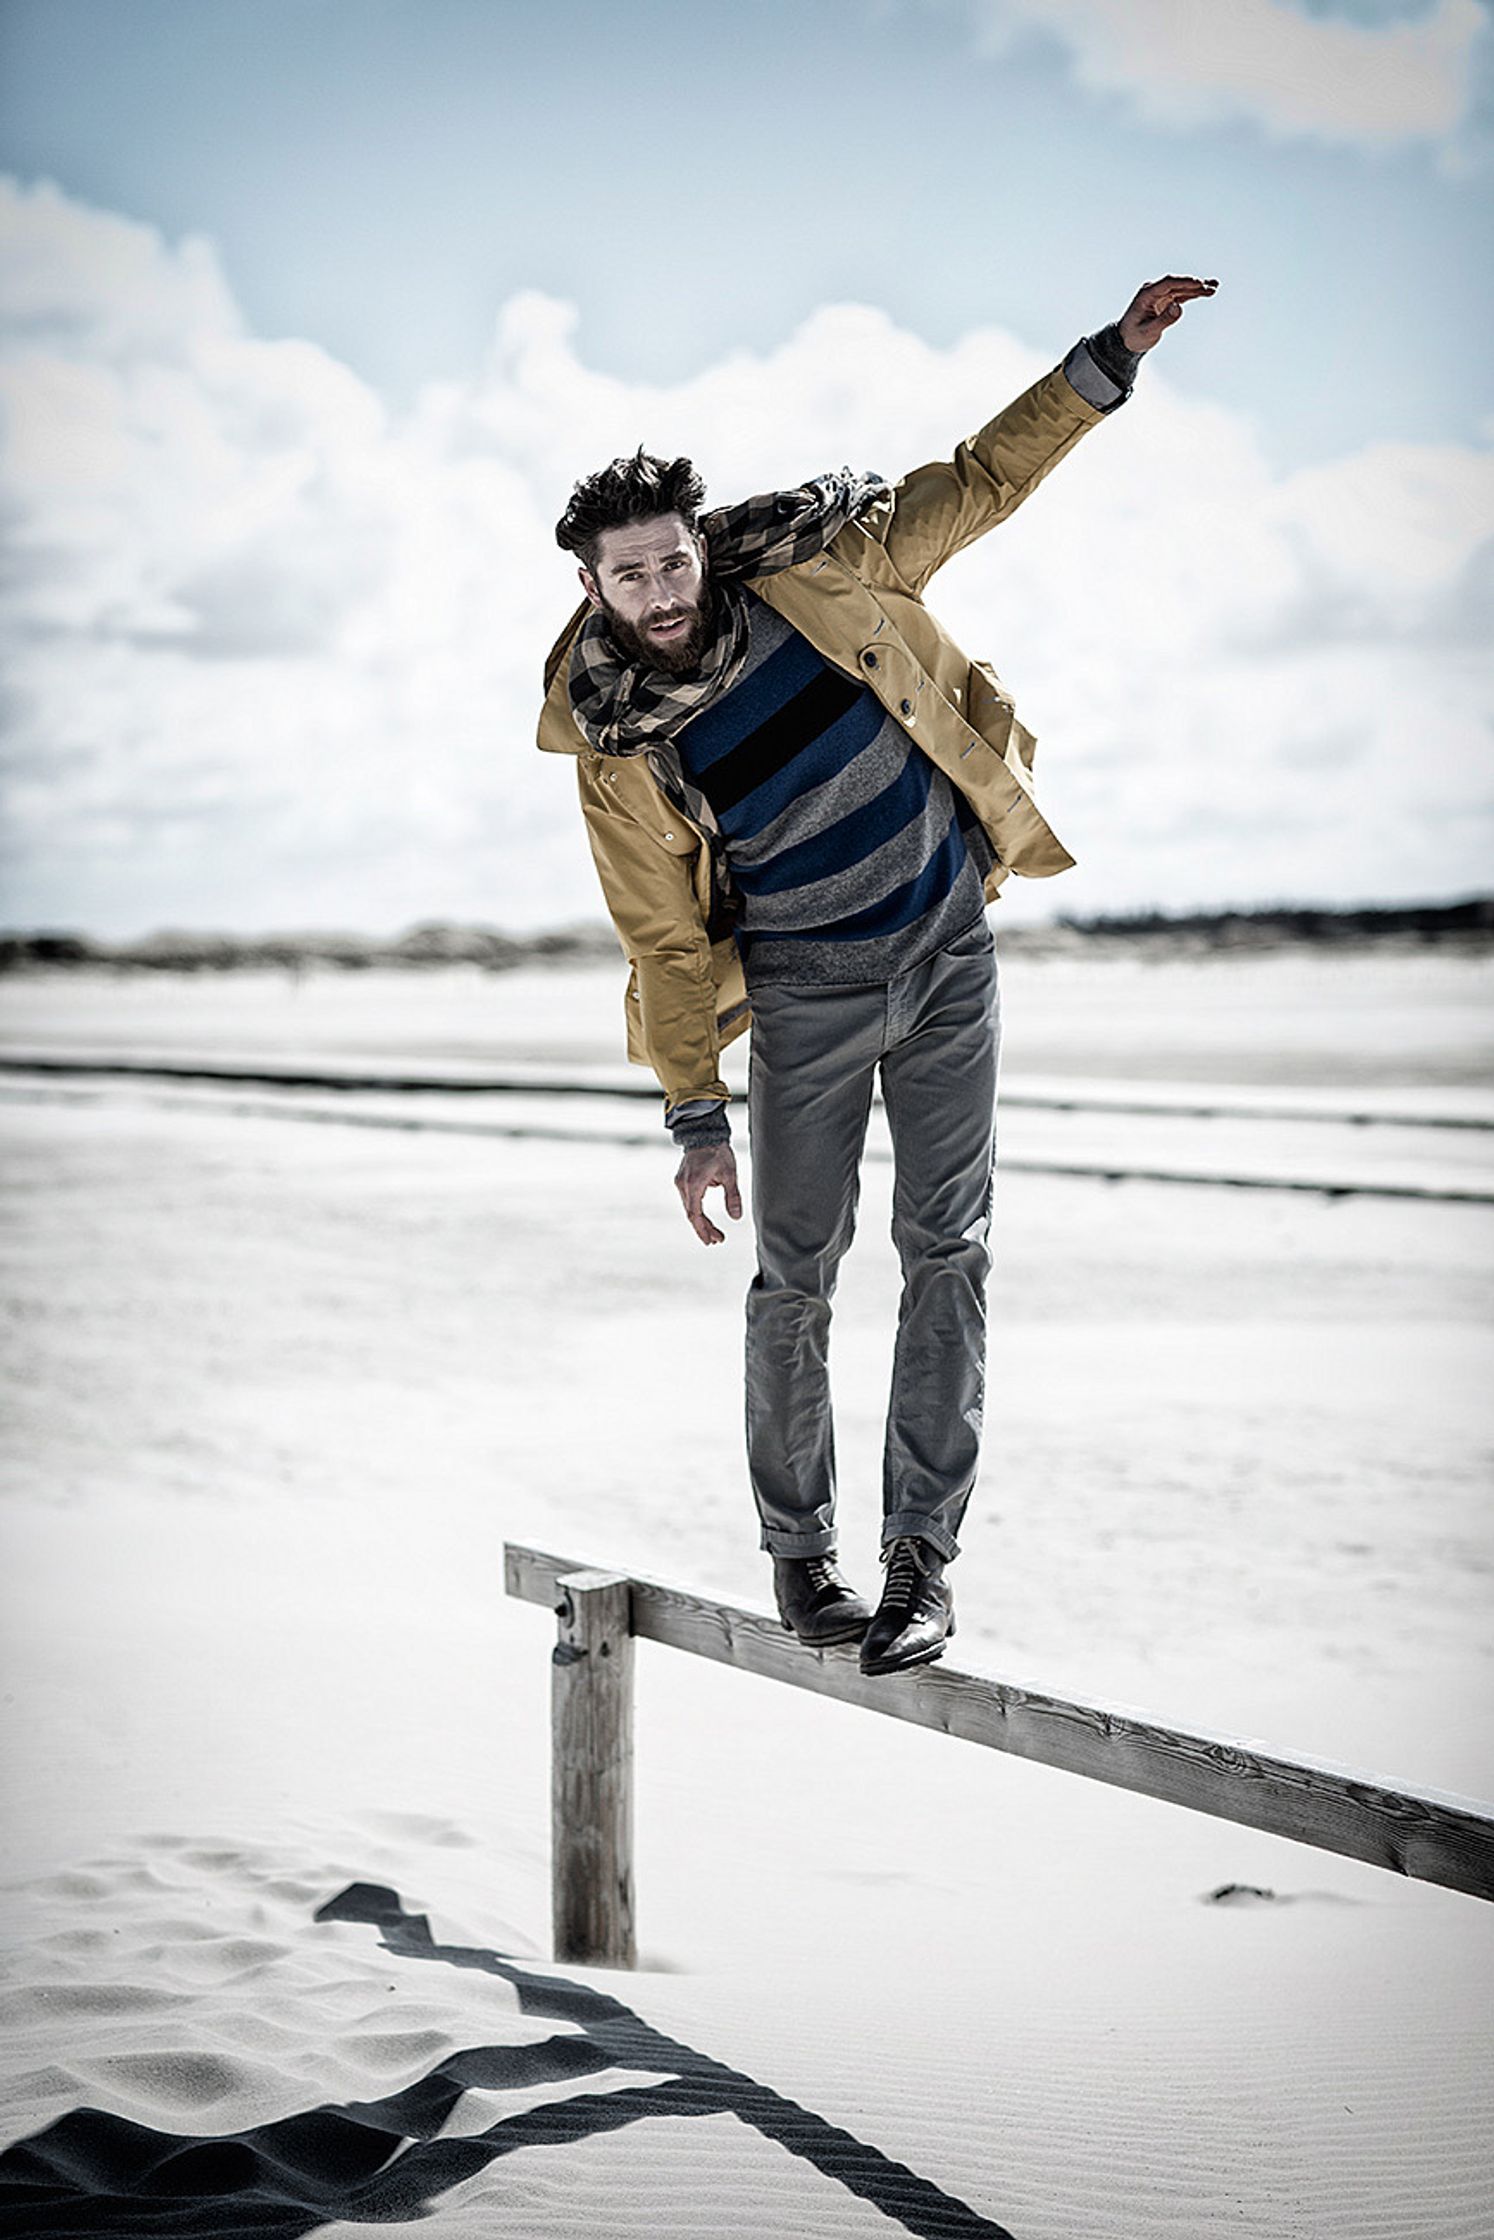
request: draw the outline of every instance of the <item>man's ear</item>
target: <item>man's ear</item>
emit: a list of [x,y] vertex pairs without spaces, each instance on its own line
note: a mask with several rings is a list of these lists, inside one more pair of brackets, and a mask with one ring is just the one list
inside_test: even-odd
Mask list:
[[578,570],[579,579],[588,600],[593,607],[600,607],[602,603],[601,594],[593,576],[584,566]]

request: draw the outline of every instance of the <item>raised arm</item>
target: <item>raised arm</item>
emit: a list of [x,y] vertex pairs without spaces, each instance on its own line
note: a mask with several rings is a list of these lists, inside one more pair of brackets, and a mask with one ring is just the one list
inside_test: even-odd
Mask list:
[[1069,358],[958,447],[952,458],[919,467],[903,478],[882,506],[863,517],[862,526],[880,541],[909,588],[919,591],[949,558],[1011,515],[1087,430],[1130,393],[1124,365],[1150,350],[1193,298],[1213,295],[1217,281],[1169,275],[1140,288],[1120,320],[1071,352]]

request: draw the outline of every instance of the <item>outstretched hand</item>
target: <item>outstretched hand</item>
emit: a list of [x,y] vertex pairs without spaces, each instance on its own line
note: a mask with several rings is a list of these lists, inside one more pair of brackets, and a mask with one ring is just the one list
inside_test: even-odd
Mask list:
[[1127,350],[1142,354],[1153,347],[1167,328],[1181,317],[1184,303],[1195,298],[1212,296],[1218,288],[1218,281],[1176,276],[1168,276],[1140,288],[1118,323],[1121,339]]
[[696,1148],[685,1153],[674,1179],[689,1223],[703,1243],[710,1245],[724,1242],[724,1232],[715,1226],[705,1213],[703,1201],[708,1188],[720,1187],[723,1191],[726,1214],[733,1220],[740,1219],[743,1210],[733,1151],[729,1143]]

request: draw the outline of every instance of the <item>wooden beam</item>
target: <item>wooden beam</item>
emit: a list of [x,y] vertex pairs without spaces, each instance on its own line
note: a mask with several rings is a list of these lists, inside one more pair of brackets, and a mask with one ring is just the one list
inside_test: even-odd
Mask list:
[[[1133,1710],[1065,1699],[942,1663],[879,1679],[861,1675],[854,1649],[811,1650],[798,1643],[774,1617],[685,1594],[646,1579],[631,1581],[632,1624],[635,1635],[887,1715],[1479,1897],[1494,1900],[1494,1805],[1384,1782],[1331,1763],[1269,1754],[1254,1741],[1164,1726]],[[510,1544],[504,1552],[508,1594],[553,1607],[558,1581],[575,1566],[537,1550]]]
[[553,1575],[547,1596],[558,1618],[558,1636],[552,1662],[552,1905],[555,1958],[559,1961],[630,1968],[635,1965],[633,1854],[633,1648],[630,1581],[622,1575],[561,1565]]

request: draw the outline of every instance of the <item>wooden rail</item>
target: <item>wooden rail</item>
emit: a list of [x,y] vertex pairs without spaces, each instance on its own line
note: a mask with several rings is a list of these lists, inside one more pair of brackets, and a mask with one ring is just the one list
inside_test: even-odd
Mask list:
[[1494,1805],[1386,1784],[1330,1763],[1267,1754],[1255,1742],[1161,1726],[1130,1710],[1063,1699],[943,1663],[876,1679],[861,1674],[854,1649],[808,1650],[766,1614],[692,1596],[648,1579],[599,1572],[526,1546],[505,1547],[506,1592],[557,1611],[561,1625],[554,1662],[552,1803],[556,1958],[624,1966],[633,1965],[631,1831],[631,1634],[839,1700],[1485,1899],[1494,1899]]

